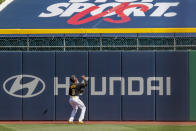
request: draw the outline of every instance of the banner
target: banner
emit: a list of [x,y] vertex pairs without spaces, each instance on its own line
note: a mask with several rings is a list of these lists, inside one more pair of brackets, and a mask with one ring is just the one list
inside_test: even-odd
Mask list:
[[196,4],[196,0],[57,0],[53,1],[49,0],[32,0],[28,1],[24,0],[7,0],[0,5],[0,34],[30,34],[53,33],[156,33],[169,33],[196,32],[196,19],[194,16],[193,12]]

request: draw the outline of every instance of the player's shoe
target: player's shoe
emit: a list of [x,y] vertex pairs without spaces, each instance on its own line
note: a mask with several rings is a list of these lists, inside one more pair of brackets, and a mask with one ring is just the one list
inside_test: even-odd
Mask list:
[[68,121],[68,124],[73,124],[73,121]]
[[79,124],[84,124],[84,122],[83,121],[79,121]]

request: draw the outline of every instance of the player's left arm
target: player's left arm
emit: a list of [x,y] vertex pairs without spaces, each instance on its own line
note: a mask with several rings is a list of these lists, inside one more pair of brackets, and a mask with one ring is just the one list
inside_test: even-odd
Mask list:
[[87,85],[87,81],[84,75],[80,77],[84,80],[84,83],[80,83],[78,86],[79,90],[80,90],[80,94],[83,94],[84,93],[84,89]]
[[81,87],[82,85],[84,89],[87,85],[87,81],[85,76],[83,74],[81,77],[83,81],[84,79],[84,83],[81,83]]

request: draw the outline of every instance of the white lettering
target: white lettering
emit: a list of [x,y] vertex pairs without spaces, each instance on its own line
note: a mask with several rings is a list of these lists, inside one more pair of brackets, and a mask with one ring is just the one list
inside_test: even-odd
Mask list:
[[[177,2],[162,2],[156,3],[154,6],[151,2],[154,0],[144,0],[140,1],[136,0],[115,0],[116,2],[107,3],[106,4],[107,0],[97,0],[93,3],[85,3],[83,2],[87,2],[90,0],[70,0],[69,3],[58,3],[48,6],[46,10],[48,10],[46,12],[42,12],[38,17],[53,17],[57,16],[62,17],[68,17],[72,16],[76,13],[78,13],[87,9],[93,6],[95,6],[95,3],[105,3],[103,4],[98,4],[99,8],[95,10],[93,10],[90,14],[93,16],[98,14],[101,13],[107,9],[109,9],[117,6],[123,2],[130,2],[131,6],[133,4],[140,4],[148,6],[148,10],[152,9],[153,7],[157,8],[150,14],[150,17],[159,17],[163,16],[168,17],[173,17],[177,15],[177,13],[175,12],[167,12],[171,7],[175,7],[179,5],[181,3]],[[140,9],[142,8],[134,7],[132,8],[131,8],[124,10],[124,12],[127,16],[131,16],[129,15],[133,14],[133,16],[144,17],[146,16],[145,12],[144,12]],[[109,16],[116,15],[115,11],[104,16],[102,17],[107,17]]]
[[107,0],[96,0],[95,3],[103,3],[107,2]]
[[[149,77],[147,80],[147,95],[151,95],[151,91],[154,90],[158,90],[159,91],[159,95],[163,95],[163,77]],[[154,82],[154,85],[156,81],[157,83],[158,81],[159,85],[156,85],[152,86],[152,82]]]
[[123,2],[121,3],[126,2],[135,2],[139,0],[114,0],[117,2]]
[[166,95],[171,95],[171,77],[166,77]]
[[[142,95],[144,92],[144,81],[142,77],[128,77],[128,95]],[[132,84],[134,81],[137,82],[135,81],[139,82],[139,88],[138,86],[139,90],[137,91],[133,91],[133,85]]]
[[66,17],[71,16],[75,13],[80,12],[93,6],[95,5],[91,3],[73,3],[65,12],[60,15],[60,17]]
[[65,84],[59,84],[58,81],[58,77],[55,77],[54,80],[54,84],[56,88],[53,89],[55,89],[54,93],[56,94],[54,95],[58,95],[58,89],[62,89],[62,88],[66,89],[66,95],[69,95],[69,90],[70,82],[69,84],[70,78],[68,77],[65,78]]
[[123,77],[110,77],[109,82],[110,80],[110,89],[109,87],[110,91],[109,94],[112,95],[114,95],[114,81],[120,81],[121,83],[121,95],[125,95],[125,81]]
[[102,77],[102,90],[100,91],[95,91],[95,77],[91,77],[91,95],[106,95],[106,77]]
[[[101,8],[96,9],[96,10],[91,12],[91,16],[92,14],[93,16],[103,12],[104,10],[109,8],[110,7],[111,8],[116,6],[120,4],[121,3],[105,3],[107,4],[103,4],[99,6]],[[117,14],[114,12],[112,13],[111,13],[107,15],[103,16],[106,17],[111,16]]]
[[[126,94],[131,95],[136,95],[134,96],[144,95],[144,85],[146,82],[147,88],[147,95],[152,95],[152,91],[158,91],[157,95],[163,96],[164,94],[163,87],[163,82],[165,82],[165,91],[166,89],[165,95],[170,96],[171,94],[171,77],[149,77],[146,79],[145,79],[142,77],[128,77],[127,79],[128,87],[127,85],[128,93]],[[125,95],[125,78],[123,77],[109,77],[109,90],[108,95],[115,95],[114,91],[115,89],[113,88],[117,88],[121,89],[121,95]],[[100,90],[96,90],[95,77],[91,77],[89,78],[91,82],[91,83],[88,87],[90,91],[91,95],[106,95],[107,93],[107,79],[106,77],[102,77],[102,86],[98,89]],[[65,83],[59,83],[58,77],[54,77],[54,95],[58,95],[59,89],[65,89],[65,95],[69,95],[70,79],[71,78],[67,77],[65,79]],[[119,86],[115,86],[115,82],[119,82],[122,84]],[[134,82],[138,83],[137,85],[139,86],[135,87],[133,85]],[[87,82],[88,81],[88,77],[86,77]],[[82,82],[84,82],[83,80]]]
[[166,12],[170,7],[174,6],[178,6],[179,2],[174,2],[176,3],[157,3],[153,6],[158,6],[158,7],[150,16],[156,17],[160,17],[161,16],[165,14],[163,13],[167,13]]
[[64,12],[64,10],[59,7],[67,7],[71,4],[69,3],[58,3],[53,5],[52,5],[47,8],[47,11],[50,13],[42,13],[38,16],[41,17],[52,17],[57,16]]
[[[141,8],[135,7],[134,8],[130,8],[125,10],[124,13],[128,16],[130,16],[133,12],[133,16],[147,16],[144,14],[146,13],[142,11]],[[136,4],[142,4],[148,6],[148,7],[150,10],[153,6],[153,4],[149,3],[133,3]]]
[[69,0],[70,3],[77,3],[84,2],[88,2],[90,0]]

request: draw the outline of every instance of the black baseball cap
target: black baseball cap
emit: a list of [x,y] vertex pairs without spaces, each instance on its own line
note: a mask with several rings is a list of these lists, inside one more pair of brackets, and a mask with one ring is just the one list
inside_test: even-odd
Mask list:
[[75,81],[75,75],[71,75],[70,80],[73,84]]

